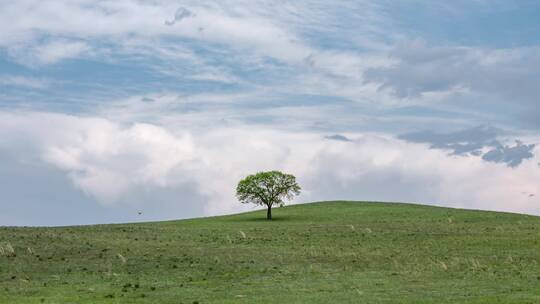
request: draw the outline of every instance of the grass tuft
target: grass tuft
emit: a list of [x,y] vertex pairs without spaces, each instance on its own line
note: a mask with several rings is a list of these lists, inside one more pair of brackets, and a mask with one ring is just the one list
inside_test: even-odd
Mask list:
[[122,254],[118,253],[117,256],[124,265],[127,261],[127,260]]
[[16,257],[15,250],[12,245],[8,242],[9,243],[1,244],[0,245],[0,255],[8,257]]

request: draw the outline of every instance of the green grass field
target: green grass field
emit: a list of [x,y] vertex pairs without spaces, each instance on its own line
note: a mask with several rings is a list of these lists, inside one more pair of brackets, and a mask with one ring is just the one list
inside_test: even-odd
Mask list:
[[265,210],[229,216],[167,222],[52,228],[0,228],[0,303],[540,303],[540,217],[492,212],[472,211],[404,204],[353,202],[323,202],[274,209],[274,221],[265,221]]

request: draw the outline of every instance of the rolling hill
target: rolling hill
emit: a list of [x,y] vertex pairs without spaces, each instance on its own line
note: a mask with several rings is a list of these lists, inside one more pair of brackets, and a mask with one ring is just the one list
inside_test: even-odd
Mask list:
[[526,215],[454,209],[407,204],[339,201],[297,205],[274,209],[274,220],[266,222],[264,210],[228,216],[165,222],[48,228],[0,227],[0,303],[540,303],[540,218]]

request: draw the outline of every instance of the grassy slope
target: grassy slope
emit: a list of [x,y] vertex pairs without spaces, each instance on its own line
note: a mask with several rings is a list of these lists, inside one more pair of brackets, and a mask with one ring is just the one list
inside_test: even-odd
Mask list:
[[15,249],[16,257],[0,256],[0,303],[7,303],[244,303],[336,303],[340,302],[371,303],[540,303],[540,218],[531,216],[440,208],[414,205],[352,202],[326,202],[280,208],[274,211],[275,221],[264,221],[264,211],[212,218],[154,223],[55,228],[0,228],[0,244],[10,243]]

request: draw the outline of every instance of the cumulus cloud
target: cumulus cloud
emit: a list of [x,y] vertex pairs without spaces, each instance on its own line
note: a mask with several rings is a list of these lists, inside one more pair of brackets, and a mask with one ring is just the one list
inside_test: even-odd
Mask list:
[[[250,207],[238,205],[234,198],[234,188],[237,181],[247,174],[261,170],[278,169],[297,175],[305,190],[299,201],[310,201],[324,199],[361,199],[403,201],[440,204],[450,206],[533,213],[540,214],[537,202],[533,197],[517,195],[522,192],[539,193],[537,181],[540,177],[536,158],[528,159],[514,169],[486,162],[479,158],[456,157],[439,150],[429,149],[423,145],[400,140],[388,135],[363,133],[355,134],[356,140],[347,142],[325,139],[318,134],[242,125],[201,130],[187,128],[173,131],[166,125],[144,124],[138,123],[126,124],[104,119],[45,113],[2,113],[0,121],[0,149],[22,162],[44,163],[64,172],[76,188],[105,205],[130,204],[134,194],[143,189],[153,193],[166,192],[172,189],[188,189],[199,197],[206,214],[219,214],[245,210]],[[146,203],[148,208],[156,201],[150,197]],[[182,200],[169,196],[165,200]],[[41,127],[45,124],[49,125],[46,131]]]
[[[16,136],[26,134],[29,153],[35,153],[32,158],[41,160],[67,172],[77,187],[94,196],[100,201],[114,203],[132,189],[141,186],[167,187],[172,182],[180,183],[183,179],[179,176],[171,176],[173,168],[181,168],[192,160],[193,148],[189,134],[178,134],[174,135],[162,128],[147,124],[134,124],[128,127],[122,127],[109,121],[97,118],[85,119],[59,114],[33,114],[22,116],[4,116],[3,126],[8,128],[2,132],[4,138],[3,145],[17,144]],[[37,121],[49,123],[51,133],[39,131]],[[14,126],[21,124],[19,128]]]

